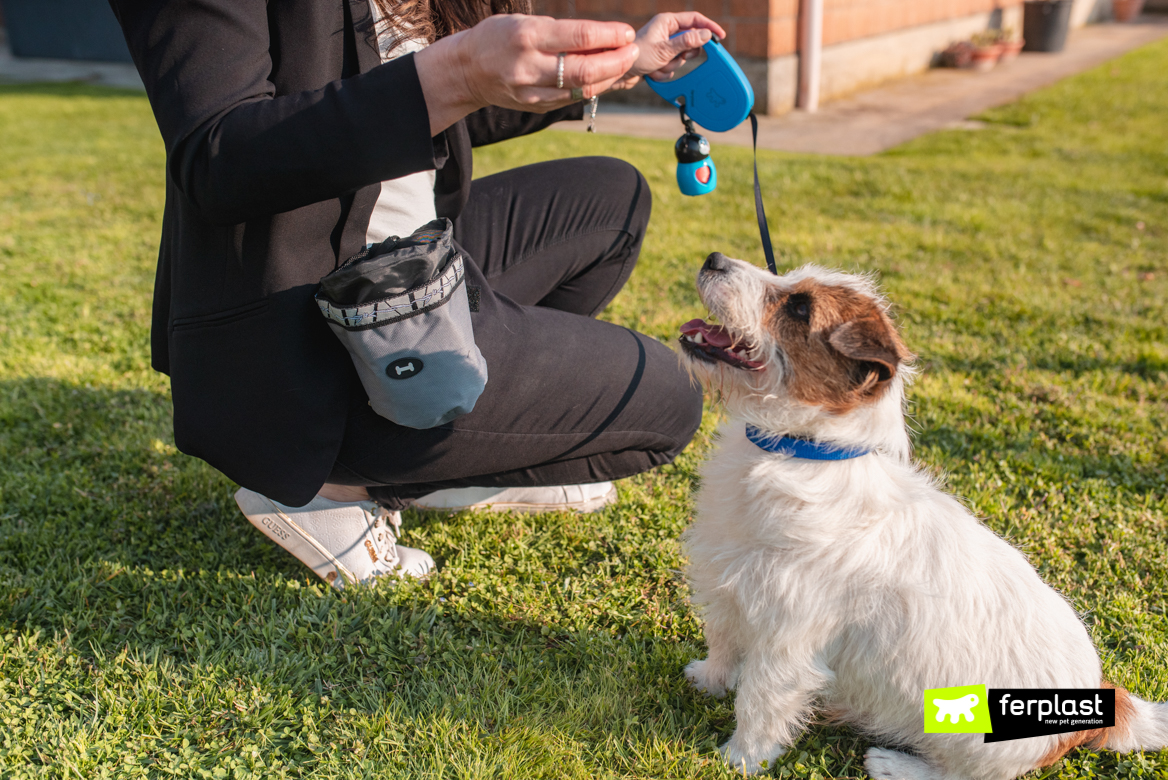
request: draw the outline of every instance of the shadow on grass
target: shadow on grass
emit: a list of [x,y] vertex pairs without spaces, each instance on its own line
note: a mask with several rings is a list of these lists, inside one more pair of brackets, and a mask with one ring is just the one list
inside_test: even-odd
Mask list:
[[93,84],[82,81],[56,82],[33,82],[29,83],[0,81],[0,97],[8,96],[31,95],[51,97],[125,98],[129,97],[147,100],[144,90]]
[[[701,651],[695,644],[635,632],[573,631],[504,615],[503,600],[476,599],[456,608],[449,581],[333,591],[247,523],[230,498],[235,485],[201,462],[175,452],[169,442],[170,400],[157,392],[85,388],[45,378],[0,382],[0,627],[57,638],[67,652],[88,659],[73,692],[92,696],[99,687],[124,685],[123,699],[167,723],[175,741],[204,742],[215,734],[235,739],[263,725],[253,712],[205,703],[179,720],[183,690],[199,690],[204,697],[255,686],[287,701],[292,709],[327,698],[328,712],[356,711],[388,720],[410,742],[410,730],[451,722],[482,743],[510,739],[519,731],[560,732],[569,740],[603,744],[653,737],[686,748],[727,736],[733,723],[730,708],[689,691],[679,670]],[[290,737],[299,747],[290,752],[308,762],[320,748]],[[440,518],[414,514],[412,526],[422,528]]]
[[[76,386],[55,380],[37,378],[0,382],[0,560],[6,569],[38,577],[52,575],[63,590],[85,560],[102,572],[141,567],[156,571],[214,572],[218,578],[278,578],[305,583],[312,581],[301,565],[258,533],[239,513],[231,496],[236,486],[205,463],[178,453],[170,443],[171,408],[169,396],[142,390],[110,390]],[[1136,463],[1126,454],[1092,450],[1076,455],[1035,447],[1032,434],[1008,437],[1000,430],[934,424],[917,435],[917,447],[928,448],[950,462],[1006,458],[1015,471],[1039,473],[1051,484],[1076,484],[1087,478],[1103,478],[1137,493],[1163,492],[1166,483],[1159,463]],[[9,616],[34,622],[48,606],[42,598]],[[412,527],[424,527],[428,515],[412,515]]]
[[[666,635],[638,623],[597,620],[595,629],[566,630],[554,603],[539,617],[515,618],[512,595],[502,579],[491,590],[468,583],[456,549],[435,550],[445,571],[430,581],[333,592],[249,525],[234,506],[231,483],[205,464],[175,452],[169,441],[170,399],[147,391],[93,389],[42,378],[0,382],[0,621],[26,635],[42,632],[89,661],[72,689],[83,696],[112,685],[135,711],[175,742],[250,741],[274,720],[293,729],[269,740],[287,759],[311,763],[321,755],[306,734],[320,726],[293,723],[309,705],[335,721],[336,728],[396,734],[398,750],[429,743],[436,729],[489,755],[519,749],[535,776],[555,776],[556,744],[596,753],[598,764],[623,769],[650,761],[641,754],[664,746],[688,756],[701,776],[723,777],[721,767],[700,765],[733,730],[732,701],[718,702],[689,690],[681,672],[685,664],[705,651],[693,633]],[[863,776],[858,768],[867,740],[847,730],[814,728],[797,745],[840,776]],[[954,458],[1001,441],[970,441],[968,432],[930,431],[927,444]],[[1062,464],[1065,480],[1093,469],[1130,469],[1123,462],[1092,460]],[[410,513],[413,529],[471,521]],[[258,692],[277,704],[247,705]]]
[[[162,393],[84,388],[50,379],[0,382],[0,621],[25,635],[55,636],[63,651],[86,659],[70,689],[81,697],[116,690],[126,721],[146,718],[171,741],[253,740],[269,716],[287,724],[309,705],[344,720],[376,722],[406,745],[426,743],[423,731],[443,730],[488,752],[521,749],[533,776],[556,776],[554,745],[574,745],[630,767],[648,760],[640,752],[665,748],[685,756],[702,776],[723,777],[719,764],[699,768],[733,729],[732,705],[690,691],[680,670],[704,652],[698,640],[612,625],[591,630],[565,630],[551,611],[545,618],[518,619],[508,612],[513,596],[500,589],[481,594],[459,579],[458,550],[435,551],[455,559],[435,581],[333,592],[249,525],[234,506],[231,483],[201,462],[178,454],[169,446],[170,402]],[[297,726],[271,743],[289,761],[314,762],[321,751],[304,735],[318,726]],[[816,729],[808,739],[833,751],[843,765],[859,749],[851,732]],[[250,689],[285,703],[267,717],[239,704]],[[461,521],[411,512],[412,528]]]

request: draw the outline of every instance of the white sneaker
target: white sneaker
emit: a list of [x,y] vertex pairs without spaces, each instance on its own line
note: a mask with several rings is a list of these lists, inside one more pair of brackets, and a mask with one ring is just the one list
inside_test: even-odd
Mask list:
[[272,540],[292,554],[332,586],[339,589],[349,582],[359,583],[390,574],[402,577],[422,577],[437,567],[427,552],[395,544],[402,523],[400,513],[387,510],[371,501],[349,503],[337,502],[318,496],[302,508],[289,507],[242,487],[235,495],[236,502],[252,524]]
[[478,487],[440,490],[417,499],[415,503],[419,508],[455,512],[465,510],[514,511],[536,513],[543,512],[573,510],[584,513],[596,511],[614,502],[617,497],[617,490],[611,481],[593,484],[518,488],[482,488]]

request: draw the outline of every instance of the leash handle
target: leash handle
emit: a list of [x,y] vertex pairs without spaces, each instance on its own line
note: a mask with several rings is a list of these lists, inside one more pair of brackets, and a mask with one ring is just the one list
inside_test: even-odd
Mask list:
[[761,193],[757,161],[757,149],[758,121],[756,116],[752,110],[748,116],[751,122],[754,157],[754,192],[756,212],[761,241],[768,269],[774,274],[778,275],[776,263]]

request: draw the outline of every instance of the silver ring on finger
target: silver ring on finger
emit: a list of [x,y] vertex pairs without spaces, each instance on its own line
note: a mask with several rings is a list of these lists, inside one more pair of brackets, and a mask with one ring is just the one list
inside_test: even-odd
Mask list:
[[562,52],[557,55],[557,67],[556,86],[558,90],[564,88],[565,53]]
[[576,87],[571,89],[570,95],[572,100],[576,101],[580,101],[584,99],[584,91],[582,87]]

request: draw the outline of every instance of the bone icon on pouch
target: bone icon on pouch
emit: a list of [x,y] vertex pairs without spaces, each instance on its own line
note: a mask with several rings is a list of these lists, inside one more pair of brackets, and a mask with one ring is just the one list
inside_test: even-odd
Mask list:
[[414,364],[411,362],[403,366],[396,366],[395,370],[398,376],[402,375],[404,373],[412,373],[415,369]]
[[936,720],[941,723],[947,715],[950,719],[950,723],[955,724],[959,722],[960,717],[964,717],[969,723],[974,721],[972,710],[979,702],[979,697],[975,694],[970,694],[956,699],[933,699],[933,703],[938,709]]

